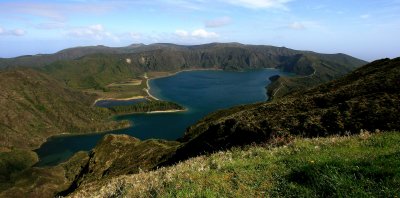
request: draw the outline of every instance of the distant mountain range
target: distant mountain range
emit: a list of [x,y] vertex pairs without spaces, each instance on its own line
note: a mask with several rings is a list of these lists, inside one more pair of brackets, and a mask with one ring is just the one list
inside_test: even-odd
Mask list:
[[[157,51],[156,50],[178,52],[186,52],[190,51],[195,52],[202,52],[200,60],[190,60],[197,57],[185,57],[189,66],[192,62],[199,61],[207,65],[207,58],[210,58],[214,55],[219,55],[223,51],[226,53],[232,52],[228,55],[234,56],[235,54],[231,48],[242,49],[242,52],[246,52],[250,53],[251,57],[245,57],[249,59],[245,61],[247,65],[260,66],[259,63],[263,63],[262,67],[270,66],[275,62],[266,63],[266,61],[276,59],[276,56],[284,56],[296,54],[319,54],[314,52],[293,50],[283,47],[277,47],[261,45],[246,45],[238,43],[214,43],[199,45],[179,45],[167,43],[158,43],[149,45],[139,44],[133,44],[126,47],[109,47],[101,45],[97,46],[93,46],[77,47],[65,49],[53,54],[26,55],[13,58],[0,58],[0,67],[41,67],[60,60],[72,60],[93,54],[130,54]],[[224,58],[219,58],[219,60],[224,59],[238,59],[233,57],[228,57]],[[264,57],[265,54],[270,54],[270,59]],[[242,58],[247,54],[241,54]],[[209,63],[214,61],[212,60],[208,60]],[[201,63],[196,66],[202,65]],[[226,48],[223,50],[220,48]],[[214,62],[218,62],[216,59]]]

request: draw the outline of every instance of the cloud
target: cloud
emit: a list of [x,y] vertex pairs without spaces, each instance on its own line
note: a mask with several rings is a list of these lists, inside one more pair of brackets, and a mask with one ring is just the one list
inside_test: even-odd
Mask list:
[[296,30],[301,30],[306,29],[305,25],[303,23],[299,22],[294,22],[290,24],[289,23],[288,28]]
[[71,37],[79,38],[83,38],[100,40],[107,39],[105,38],[116,40],[114,41],[119,41],[119,38],[111,33],[105,30],[105,28],[100,24],[94,24],[96,25],[92,25],[85,27],[73,28],[68,31],[67,35]]
[[371,16],[368,14],[364,14],[359,17],[363,19],[367,19]]
[[194,30],[191,34],[191,36],[198,38],[215,38],[219,36],[217,33],[213,32],[209,32],[203,29],[196,29],[198,30]]
[[179,37],[181,39],[191,40],[206,39],[210,39],[219,37],[219,35],[217,33],[209,31],[207,31],[203,29],[197,29],[190,32],[185,30],[177,30],[175,31],[175,35]]
[[212,20],[206,21],[205,26],[207,28],[215,28],[225,26],[231,23],[231,19],[230,17],[224,16],[225,17],[217,18]]
[[26,34],[26,31],[22,29],[16,29],[8,30],[4,28],[0,27],[0,36],[22,36]]
[[219,0],[221,1],[232,4],[238,6],[253,9],[263,9],[276,8],[286,10],[288,9],[286,5],[288,3],[293,0]]
[[187,31],[183,30],[177,30],[176,29],[175,34],[180,37],[185,37],[189,36],[189,33]]
[[192,31],[180,30],[176,30],[175,32],[175,36],[177,36],[179,40],[179,41],[183,41],[194,42],[203,41],[209,39],[214,39],[219,37],[219,35],[217,33],[208,31],[203,29],[196,29]]
[[15,29],[11,31],[11,34],[15,36],[22,36],[26,34],[25,30],[19,29]]

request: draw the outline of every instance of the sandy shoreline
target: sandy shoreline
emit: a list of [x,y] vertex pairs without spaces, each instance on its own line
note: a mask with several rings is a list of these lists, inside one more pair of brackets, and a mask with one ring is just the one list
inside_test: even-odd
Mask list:
[[99,98],[94,101],[93,104],[94,106],[97,102],[102,101],[125,101],[139,99],[143,99],[147,97],[143,96],[132,96],[134,97],[124,98]]
[[147,74],[145,74],[144,77],[146,81],[146,87],[148,88],[144,88],[144,91],[147,93],[148,97],[149,97],[155,100],[159,100],[159,99],[152,95],[149,90],[150,90],[149,81],[150,80],[152,80],[147,77]]
[[155,111],[145,112],[149,114],[164,113],[168,113],[181,112],[188,111],[185,109],[181,110],[171,110],[159,111]]

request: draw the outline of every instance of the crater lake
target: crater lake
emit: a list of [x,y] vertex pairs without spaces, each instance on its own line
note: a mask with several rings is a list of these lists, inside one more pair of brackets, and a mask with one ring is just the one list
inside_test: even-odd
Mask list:
[[[147,139],[158,139],[175,140],[183,135],[187,127],[188,127],[211,112],[230,107],[243,104],[248,104],[267,100],[266,87],[270,83],[269,78],[274,75],[290,75],[276,69],[260,69],[258,70],[249,70],[240,72],[212,70],[184,71],[171,76],[153,79],[149,81],[150,88],[150,93],[161,100],[171,101],[179,104],[187,109],[187,111],[170,113],[141,113],[129,115],[115,116],[115,120],[128,120],[132,122],[132,127],[120,130],[111,131],[103,133],[96,133],[84,135],[75,135],[55,136],[48,139],[40,148],[36,150],[40,160],[35,166],[44,166],[55,165],[66,160],[78,151],[90,151],[104,135],[109,133],[118,134],[127,134],[133,136],[142,140]],[[108,105],[121,105],[116,101],[102,103],[103,107]],[[129,102],[124,101],[124,104],[129,104]]]

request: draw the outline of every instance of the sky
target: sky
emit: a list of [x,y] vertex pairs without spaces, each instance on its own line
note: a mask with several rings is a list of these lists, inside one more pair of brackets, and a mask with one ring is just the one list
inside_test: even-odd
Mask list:
[[282,46],[294,49],[314,51],[324,53],[345,53],[369,61],[387,57],[391,58],[400,56],[400,0],[106,0],[39,0],[35,1],[5,0],[0,0],[0,57],[4,58],[30,54],[51,53],[70,47],[94,45],[103,45],[115,47],[125,46],[135,43],[171,43],[188,45],[215,42],[237,42],[248,44]]

